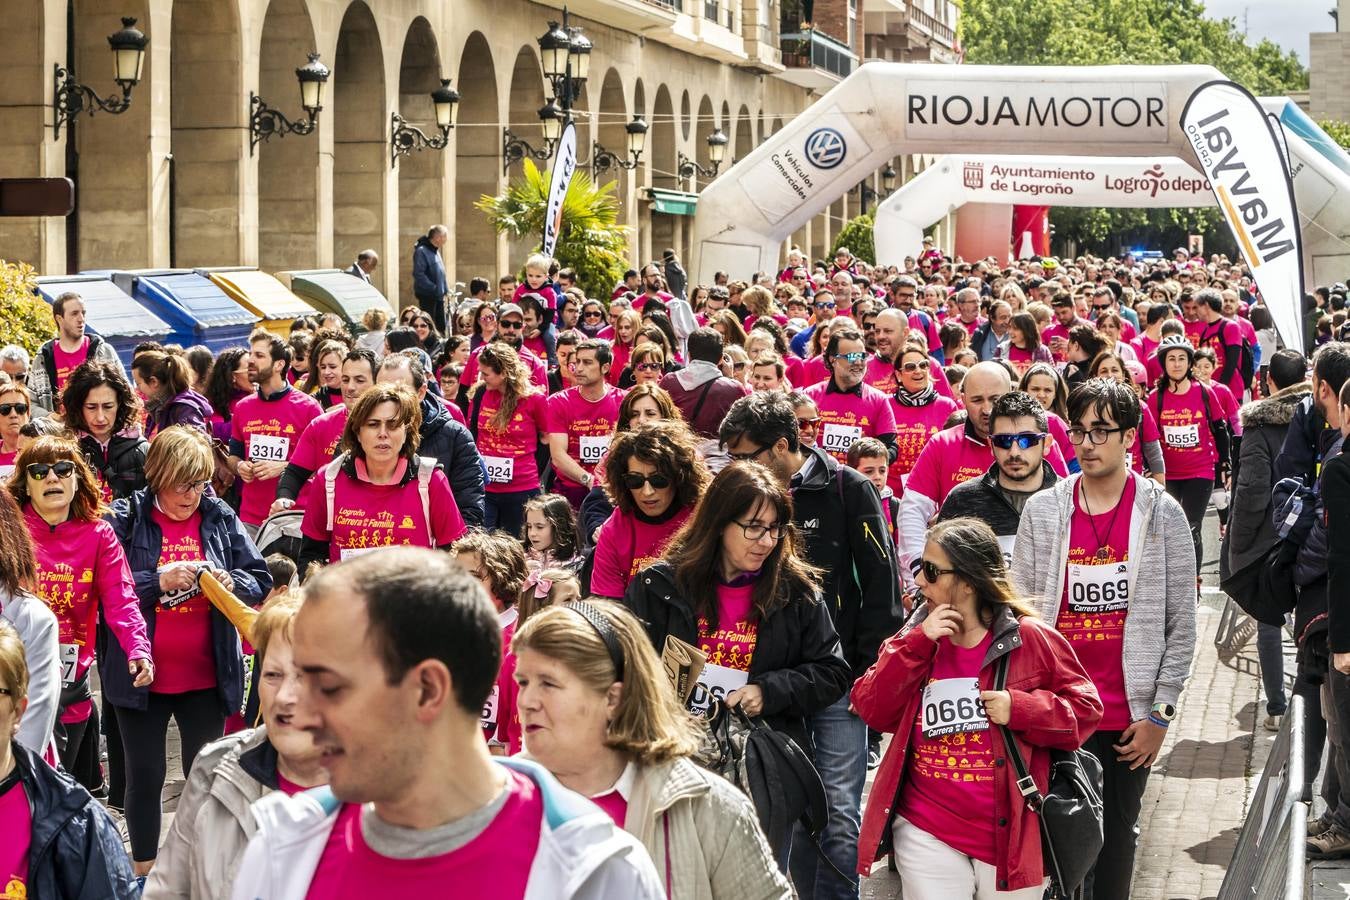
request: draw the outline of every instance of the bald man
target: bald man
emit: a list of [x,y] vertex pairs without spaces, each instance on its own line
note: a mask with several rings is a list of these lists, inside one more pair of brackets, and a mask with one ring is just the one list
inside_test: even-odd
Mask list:
[[[934,435],[919,455],[906,481],[897,517],[898,548],[901,575],[907,587],[911,586],[923,552],[927,527],[952,489],[964,481],[982,476],[995,462],[988,438],[991,411],[996,401],[1012,389],[1011,376],[1003,364],[990,361],[978,363],[970,369],[962,383],[961,397],[968,420]],[[1046,458],[1058,476],[1067,476],[1068,470],[1057,445],[1051,440]]]
[[[864,379],[865,384],[893,398],[897,387],[896,362],[914,326],[915,313],[908,315],[897,309],[883,309],[875,318],[873,329],[875,344],[875,355],[869,358]],[[940,395],[955,399],[950,386],[940,365],[930,355],[930,373],[933,385]]]

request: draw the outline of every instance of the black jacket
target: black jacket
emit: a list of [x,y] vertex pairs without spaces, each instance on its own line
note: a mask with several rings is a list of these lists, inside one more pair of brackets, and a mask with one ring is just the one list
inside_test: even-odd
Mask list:
[[[824,604],[807,597],[794,597],[759,623],[755,651],[750,665],[748,682],[759,686],[763,693],[763,718],[771,727],[785,732],[804,748],[810,748],[804,720],[842,698],[852,681],[836,634]],[[662,561],[638,572],[629,585],[623,602],[644,624],[657,654],[662,653],[668,635],[673,635],[697,647],[698,627],[691,602],[677,595],[671,564]]]
[[1326,427],[1325,418],[1310,395],[1300,401],[1294,411],[1277,458],[1274,478],[1275,482],[1287,477],[1302,477],[1306,484],[1312,484],[1316,476],[1318,462],[1325,447],[1338,436],[1335,430]]
[[1322,507],[1326,511],[1328,626],[1328,649],[1332,652],[1350,652],[1350,457],[1342,454],[1328,460],[1323,467],[1320,484]]
[[422,419],[418,455],[434,458],[440,463],[450,482],[451,488],[465,524],[470,527],[482,527],[484,519],[484,473],[479,453],[472,435],[468,429],[453,418],[441,402],[429,394],[421,403]]
[[[244,531],[234,512],[220,499],[203,496],[200,501],[202,550],[210,564],[229,572],[234,583],[233,593],[247,605],[260,605],[272,587],[272,579],[265,561]],[[153,642],[157,620],[157,607],[162,593],[159,586],[158,568],[163,538],[161,529],[150,514],[155,500],[149,487],[124,500],[116,501],[107,517],[125,551],[149,638]],[[210,614],[217,697],[226,716],[238,712],[243,700],[243,659],[238,631],[214,606]],[[116,641],[99,642],[99,675],[106,698],[115,706],[139,710],[147,709],[150,687],[134,688],[125,655]]]
[[793,519],[803,537],[805,558],[823,571],[822,593],[854,678],[861,677],[876,660],[879,645],[898,630],[903,617],[895,550],[876,486],[854,469],[841,465],[819,448],[809,448],[815,460],[807,479],[793,488]]
[[28,863],[27,896],[30,900],[102,900],[109,898],[134,900],[140,896],[128,857],[116,828],[103,807],[67,775],[54,770],[33,752],[11,740],[18,775],[30,805],[32,826]]
[[[995,462],[981,478],[968,480],[953,488],[944,501],[937,517],[938,522],[960,517],[971,517],[987,523],[997,536],[1002,537],[1017,534],[1020,522],[1020,514],[1008,501],[998,483],[998,468]],[[1059,478],[1049,464],[1043,460],[1041,465],[1043,475],[1042,490],[1052,488]]]
[[93,436],[85,435],[79,439],[79,446],[83,456],[99,477],[109,488],[113,500],[124,499],[146,486],[144,468],[149,442],[142,437],[128,437],[114,434],[105,450]]

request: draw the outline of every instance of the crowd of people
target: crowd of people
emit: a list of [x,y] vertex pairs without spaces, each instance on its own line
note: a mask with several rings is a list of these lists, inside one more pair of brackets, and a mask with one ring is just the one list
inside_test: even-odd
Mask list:
[[[894,266],[868,266],[846,250],[813,265],[793,249],[781,271],[691,285],[673,250],[594,298],[554,259],[530,255],[517,277],[472,278],[464,296],[447,296],[439,225],[417,244],[415,306],[362,318],[308,317],[227,350],[142,344],[127,365],[85,324],[86,304],[75,292],[54,299],[55,336],[34,355],[8,345],[0,357],[0,733],[0,884],[9,896],[316,898],[425,895],[450,882],[467,897],[858,898],[860,877],[889,855],[908,898],[1039,900],[1058,873],[1017,767],[1047,790],[1052,752],[1085,749],[1101,764],[1104,840],[1082,886],[1094,900],[1129,898],[1145,783],[1180,704],[1193,656],[1205,512],[1220,510],[1225,580],[1269,569],[1272,548],[1298,543],[1284,558],[1310,727],[1329,738],[1328,816],[1308,827],[1314,853],[1350,856],[1350,634],[1332,602],[1349,546],[1350,464],[1337,455],[1350,412],[1350,345],[1326,341],[1311,362],[1282,345],[1246,268],[1225,258],[950,260],[932,246]],[[818,776],[818,803],[754,789],[725,759],[736,721]],[[1282,612],[1259,627],[1269,729],[1285,714]],[[166,831],[162,803],[173,720],[186,784]],[[1301,532],[1278,527],[1290,496],[1308,509]],[[1343,291],[1310,302],[1339,312]],[[365,278],[378,260],[369,253],[350,273]],[[1314,772],[1323,740],[1308,740]]]

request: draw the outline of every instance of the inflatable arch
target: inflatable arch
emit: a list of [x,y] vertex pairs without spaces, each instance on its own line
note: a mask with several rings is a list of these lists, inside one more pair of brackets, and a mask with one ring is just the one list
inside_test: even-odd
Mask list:
[[[1209,66],[1042,67],[867,63],[711,183],[700,195],[694,226],[693,261],[697,281],[711,282],[714,271],[752,272],[774,269],[784,241],[846,192],[895,157],[906,153],[985,157],[1008,154],[1071,157],[1143,158],[1141,170],[1168,158],[1193,167],[1199,163],[1179,121],[1195,89],[1224,77]],[[1275,98],[1275,113],[1285,127],[1303,231],[1306,271],[1314,283],[1342,279],[1350,267],[1350,163],[1334,158],[1339,150],[1307,143],[1321,132],[1289,103]]]

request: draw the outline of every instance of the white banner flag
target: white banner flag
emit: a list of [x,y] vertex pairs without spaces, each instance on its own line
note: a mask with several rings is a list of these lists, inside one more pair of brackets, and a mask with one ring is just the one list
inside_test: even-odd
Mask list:
[[543,235],[542,253],[547,256],[553,256],[562,225],[563,206],[565,196],[576,168],[577,154],[576,134],[574,124],[569,121],[564,127],[557,144],[552,166],[550,188]]
[[1201,86],[1193,93],[1182,112],[1181,124],[1203,173],[1208,177],[1219,205],[1286,346],[1302,351],[1303,248],[1298,213],[1282,133],[1277,133],[1278,121],[1272,122],[1254,96],[1239,85],[1226,81],[1214,81]]

